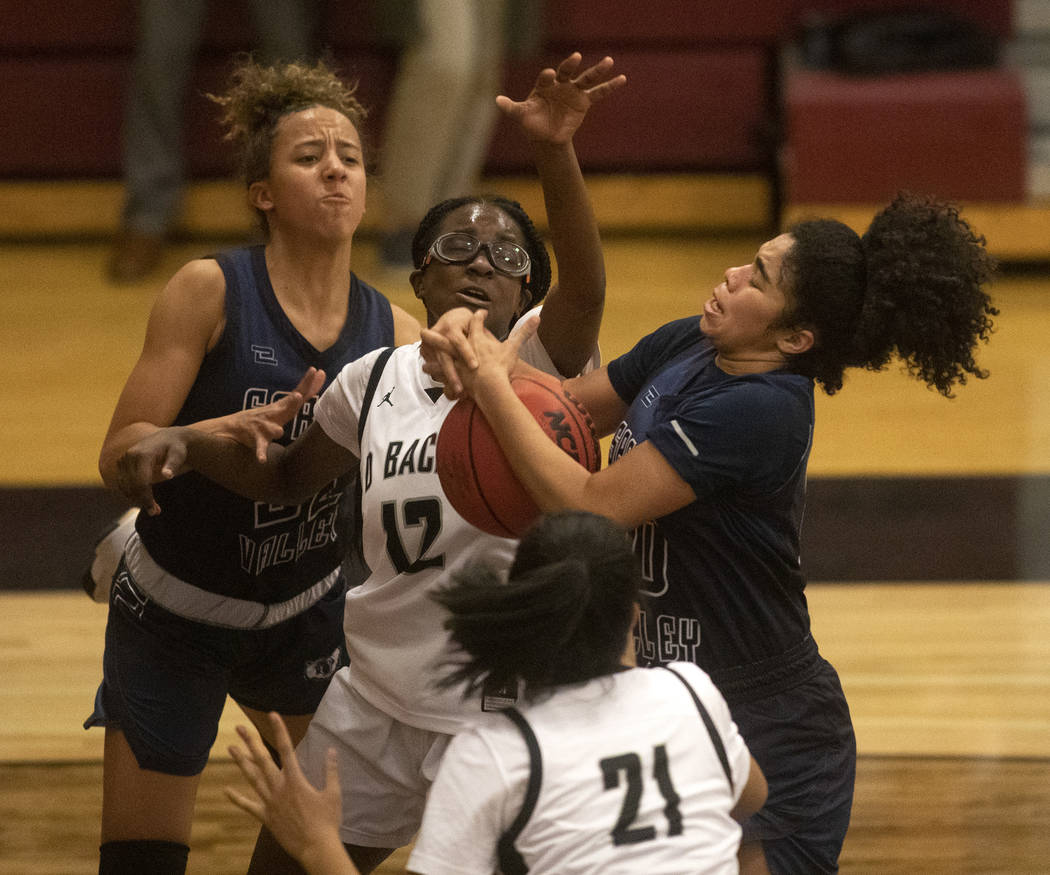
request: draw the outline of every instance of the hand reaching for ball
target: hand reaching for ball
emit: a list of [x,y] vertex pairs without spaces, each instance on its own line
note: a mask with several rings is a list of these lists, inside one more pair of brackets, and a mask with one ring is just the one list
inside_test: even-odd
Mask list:
[[[539,507],[515,474],[490,425],[471,398],[460,398],[450,410],[439,432],[436,448],[437,469],[443,492],[459,515],[476,528],[500,537],[519,537],[539,516]],[[543,430],[546,437],[581,466],[592,472],[600,468],[600,447],[589,414],[555,377],[535,371],[510,378],[511,388]]]
[[485,380],[507,381],[518,363],[518,354],[523,343],[537,331],[540,321],[539,316],[533,316],[516,325],[507,340],[501,341],[484,327],[485,310],[473,312],[465,308],[456,308],[443,314],[432,327],[421,330],[421,353],[424,360],[423,370],[434,380],[443,384],[445,395],[454,400],[465,394],[475,397],[476,388],[482,388]]

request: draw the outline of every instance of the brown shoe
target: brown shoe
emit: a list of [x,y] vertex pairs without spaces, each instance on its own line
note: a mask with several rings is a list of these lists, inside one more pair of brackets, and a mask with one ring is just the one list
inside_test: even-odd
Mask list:
[[110,281],[121,284],[134,283],[142,280],[158,268],[163,254],[164,240],[162,236],[124,230],[119,235],[115,241],[107,267],[107,275]]

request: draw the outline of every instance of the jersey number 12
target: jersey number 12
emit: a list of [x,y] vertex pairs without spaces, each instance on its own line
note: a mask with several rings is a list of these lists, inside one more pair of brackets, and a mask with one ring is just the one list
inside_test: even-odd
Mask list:
[[[383,502],[381,510],[383,526],[386,534],[386,545],[387,553],[397,573],[415,573],[430,568],[440,568],[444,566],[444,554],[427,558],[426,553],[437,539],[442,527],[441,503],[433,497],[406,500],[401,507],[401,518],[399,522],[397,504],[393,502]],[[409,528],[422,528],[417,558],[410,559],[399,530],[399,524]]]

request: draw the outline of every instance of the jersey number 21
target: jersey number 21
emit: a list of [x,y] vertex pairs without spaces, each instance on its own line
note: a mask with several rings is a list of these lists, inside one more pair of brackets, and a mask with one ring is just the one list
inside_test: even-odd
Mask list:
[[[626,783],[624,797],[618,820],[610,832],[616,846],[652,840],[656,838],[655,826],[631,827],[637,816],[643,791],[642,762],[637,753],[628,753],[603,759],[599,763],[604,779],[605,790],[614,789],[620,785],[620,776],[623,775]],[[679,807],[680,798],[671,780],[666,749],[663,744],[653,748],[653,777],[665,803],[664,813],[668,823],[667,836],[675,836],[682,833],[682,816]]]

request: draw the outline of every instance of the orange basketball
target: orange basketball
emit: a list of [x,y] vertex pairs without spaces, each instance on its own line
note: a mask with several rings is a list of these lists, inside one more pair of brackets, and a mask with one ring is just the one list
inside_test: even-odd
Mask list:
[[[436,451],[436,464],[443,490],[454,508],[469,523],[490,534],[506,537],[519,537],[539,515],[539,509],[514,474],[487,421],[472,400],[463,397],[453,406],[439,433]],[[600,468],[600,449],[589,414],[551,375],[512,376],[512,387],[551,440],[578,463],[591,472]]]

